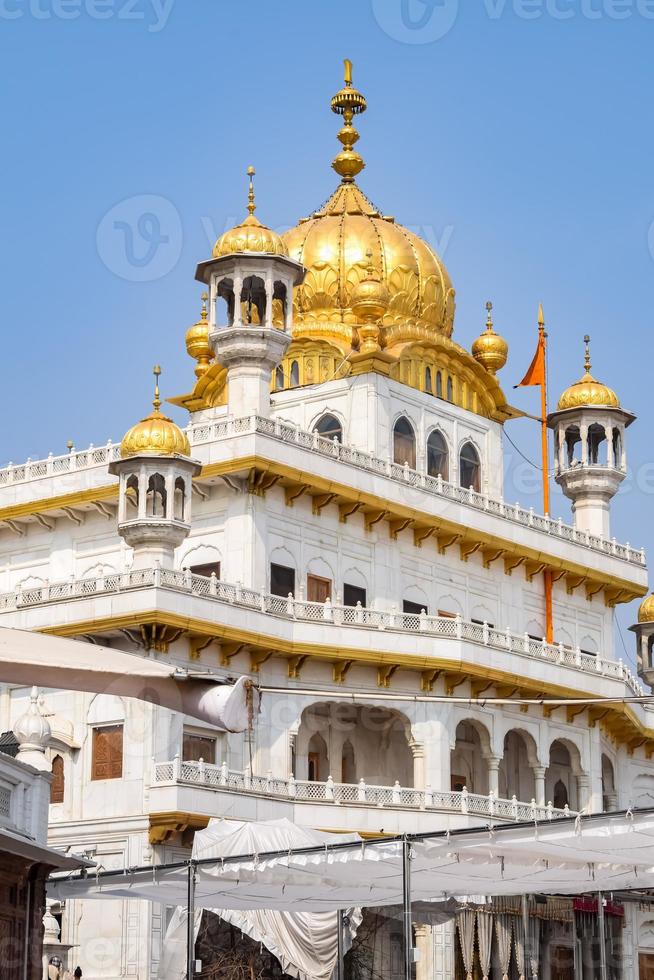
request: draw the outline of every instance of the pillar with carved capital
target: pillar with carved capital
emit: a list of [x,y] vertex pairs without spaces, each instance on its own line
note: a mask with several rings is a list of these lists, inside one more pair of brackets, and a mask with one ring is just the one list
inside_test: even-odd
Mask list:
[[545,782],[546,768],[542,766],[534,766],[532,769],[534,776],[534,785],[535,801],[537,805],[542,806],[546,805],[545,794]]
[[577,809],[580,810],[584,809],[590,801],[590,778],[588,774],[584,773],[579,773],[576,778],[577,782]]
[[497,797],[499,794],[499,768],[501,761],[500,757],[492,756],[487,756],[488,776],[488,786],[489,794],[492,793]]
[[425,751],[422,743],[412,739],[409,744],[413,758],[413,786],[417,789],[425,789]]

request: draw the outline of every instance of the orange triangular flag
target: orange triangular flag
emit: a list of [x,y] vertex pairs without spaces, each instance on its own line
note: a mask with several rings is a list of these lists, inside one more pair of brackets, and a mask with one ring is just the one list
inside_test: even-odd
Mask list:
[[529,368],[521,382],[513,387],[517,388],[524,386],[536,386],[545,384],[545,341],[544,332],[540,329],[538,344],[536,352]]

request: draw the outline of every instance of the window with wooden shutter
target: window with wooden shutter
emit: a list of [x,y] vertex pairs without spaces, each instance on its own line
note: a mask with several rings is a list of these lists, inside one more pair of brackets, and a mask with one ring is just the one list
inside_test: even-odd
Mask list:
[[97,780],[118,779],[122,778],[123,759],[123,725],[118,725],[98,727],[93,729],[92,752],[92,765],[91,780]]
[[64,761],[61,755],[57,755],[53,758],[52,765],[52,770],[53,778],[51,786],[50,804],[56,804],[63,803],[64,799],[65,779],[64,774]]
[[203,736],[188,732],[184,732],[183,737],[182,758],[184,762],[202,760],[206,763],[215,764],[216,758],[216,742],[215,738]]
[[307,575],[307,597],[308,601],[324,603],[329,598],[331,598],[331,580],[313,575]]

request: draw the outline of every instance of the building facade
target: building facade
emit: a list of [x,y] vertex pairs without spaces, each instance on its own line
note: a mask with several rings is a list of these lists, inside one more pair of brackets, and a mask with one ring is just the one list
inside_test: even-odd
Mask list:
[[[213,816],[257,820],[284,816],[314,828],[388,834],[653,805],[654,799],[654,716],[646,705],[539,705],[531,699],[622,697],[642,693],[641,681],[615,656],[614,608],[648,592],[645,555],[610,536],[611,500],[626,472],[629,414],[612,390],[594,379],[589,362],[551,415],[557,479],[574,506],[571,524],[508,503],[503,496],[503,425],[518,414],[507,402],[498,377],[509,353],[488,312],[486,324],[470,353],[454,341],[455,292],[442,261],[424,241],[369,202],[356,182],[363,165],[353,121],[367,106],[349,78],[331,105],[343,121],[334,168],[341,181],[325,205],[281,237],[257,220],[251,174],[247,218],[220,238],[196,274],[206,291],[200,318],[186,334],[187,349],[196,362],[193,390],[169,400],[190,413],[183,431],[162,413],[157,383],[154,410],[116,443],[0,470],[0,625],[70,636],[236,677],[246,673],[267,689],[251,733],[227,736],[152,704],[62,691],[44,693],[53,781],[50,812],[50,844],[83,853],[106,870],[187,857],[193,833]],[[75,903],[61,911],[61,941],[74,947],[84,976],[97,980],[155,977],[167,910],[126,901]],[[654,915],[628,909],[620,921],[620,953],[614,976],[636,978],[654,953]],[[419,928],[419,980],[454,978],[461,944],[453,927]],[[566,976],[580,938],[554,914],[542,932],[542,961],[553,976]],[[643,678],[650,680],[654,609],[646,600],[637,629]],[[25,710],[28,691],[5,688],[0,699],[0,723],[6,731]],[[545,582],[551,583],[553,635],[549,638]]]

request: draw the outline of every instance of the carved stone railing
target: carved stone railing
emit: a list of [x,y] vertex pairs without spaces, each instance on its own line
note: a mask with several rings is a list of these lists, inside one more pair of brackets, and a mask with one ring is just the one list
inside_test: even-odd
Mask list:
[[[561,520],[535,513],[533,508],[527,509],[449,482],[372,455],[272,418],[253,416],[237,419],[227,419],[189,425],[186,430],[193,445],[201,445],[240,435],[258,433],[387,478],[397,483],[414,487],[439,497],[457,502],[508,521],[643,567],[647,564],[644,549],[636,549],[577,529]],[[12,464],[0,469],[0,487],[106,465],[120,457],[120,445],[109,442],[104,446],[90,448],[17,465]]]
[[178,755],[173,761],[154,763],[153,784],[193,785],[218,791],[240,793],[295,802],[383,808],[410,809],[460,813],[509,821],[549,820],[576,815],[567,808],[555,809],[550,802],[545,806],[539,806],[534,802],[519,802],[515,796],[510,799],[497,798],[492,792],[487,795],[469,793],[465,788],[461,791],[436,791],[428,787],[423,790],[404,787],[397,781],[391,786],[369,785],[362,779],[356,784],[335,783],[330,776],[326,782],[318,782],[276,778],[270,773],[264,776],[252,775],[249,770],[241,771],[230,770],[225,763],[219,766],[205,763],[181,761]]
[[153,568],[53,583],[48,582],[0,595],[0,612],[151,587],[162,588],[190,594],[233,606],[242,607],[287,620],[319,623],[325,626],[341,626],[430,636],[470,642],[506,653],[513,653],[591,674],[622,680],[633,694],[641,696],[645,692],[635,675],[621,660],[615,661],[584,653],[579,649],[535,639],[528,635],[456,618],[405,613],[397,610],[381,610],[360,606],[349,606],[312,602],[291,596],[283,597],[222,581],[213,576],[207,577],[192,574],[187,570]]

